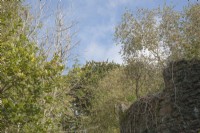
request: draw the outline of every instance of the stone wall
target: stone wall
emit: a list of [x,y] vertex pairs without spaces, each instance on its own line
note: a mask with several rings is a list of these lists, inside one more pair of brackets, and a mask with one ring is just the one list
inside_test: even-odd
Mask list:
[[148,96],[137,101],[127,110],[121,120],[121,133],[198,133],[200,130],[200,60],[195,60],[187,61],[183,60],[179,61],[170,63],[163,73],[165,84],[165,89],[161,92],[152,96]]

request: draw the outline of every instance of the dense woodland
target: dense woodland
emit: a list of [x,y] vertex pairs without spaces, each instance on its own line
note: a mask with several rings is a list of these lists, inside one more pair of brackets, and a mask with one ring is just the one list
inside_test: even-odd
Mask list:
[[[3,133],[16,133],[65,132],[80,132],[119,133],[119,122],[125,110],[135,101],[146,95],[151,95],[162,90],[165,87],[162,76],[162,71],[170,61],[184,59],[200,58],[200,4],[192,4],[179,11],[174,10],[173,6],[165,6],[154,9],[138,9],[137,15],[127,10],[122,17],[121,22],[116,27],[114,38],[117,44],[121,46],[121,54],[124,61],[123,66],[109,61],[101,62],[89,61],[83,65],[76,63],[64,75],[63,71],[66,70],[66,62],[68,59],[71,43],[69,40],[71,36],[63,42],[62,38],[65,34],[64,25],[60,24],[60,18],[57,17],[58,26],[57,24],[53,43],[48,37],[38,43],[38,30],[42,29],[42,23],[37,21],[37,17],[30,13],[30,8],[21,1],[13,0],[0,0],[0,131]],[[49,46],[54,47],[49,50]]]

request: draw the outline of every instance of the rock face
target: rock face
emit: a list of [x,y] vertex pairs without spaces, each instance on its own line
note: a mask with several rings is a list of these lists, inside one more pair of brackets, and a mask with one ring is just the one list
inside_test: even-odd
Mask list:
[[165,84],[165,89],[160,93],[152,96],[148,96],[137,101],[128,109],[124,115],[121,120],[121,133],[198,133],[200,130],[200,60],[195,60],[187,61],[183,60],[179,61],[170,63],[163,73]]

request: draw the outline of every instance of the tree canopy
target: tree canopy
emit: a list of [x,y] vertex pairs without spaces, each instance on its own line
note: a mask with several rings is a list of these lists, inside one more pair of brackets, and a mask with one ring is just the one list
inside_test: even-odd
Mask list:
[[[121,52],[125,63],[121,65],[113,62],[104,61],[100,62],[94,61],[88,61],[83,65],[75,65],[66,72],[66,66],[65,61],[68,57],[71,44],[71,36],[68,31],[71,26],[65,26],[62,20],[62,13],[58,11],[56,23],[56,30],[50,44],[47,36],[44,41],[38,42],[37,38],[38,34],[35,30],[43,27],[33,24],[31,21],[34,17],[29,18],[30,13],[28,8],[19,0],[1,0],[0,3],[0,132],[32,133],[33,132],[98,132],[103,133],[119,132],[119,123],[125,110],[129,107],[131,103],[141,98],[146,95],[159,92],[165,85],[162,78],[162,71],[168,62],[184,58],[187,59],[200,58],[200,4],[189,5],[179,12],[170,6],[165,6],[154,9],[139,9],[136,14],[129,11],[125,12],[120,23],[116,26],[115,35],[116,42],[122,46]],[[54,45],[56,49],[50,50],[46,47],[49,45]],[[50,54],[45,53],[49,50]]]

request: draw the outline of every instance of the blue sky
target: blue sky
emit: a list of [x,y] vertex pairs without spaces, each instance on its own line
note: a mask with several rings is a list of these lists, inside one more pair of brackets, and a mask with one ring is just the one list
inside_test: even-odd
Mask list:
[[[115,26],[120,23],[121,18],[122,14],[126,11],[126,9],[130,10],[133,12],[135,12],[137,8],[155,8],[159,6],[163,6],[165,2],[168,5],[175,5],[175,9],[180,10],[185,6],[189,4],[189,2],[197,2],[197,0],[182,0],[124,0],[46,0],[48,4],[48,10],[46,14],[50,13],[56,10],[56,6],[58,1],[62,2],[62,8],[67,17],[64,22],[74,20],[78,22],[74,28],[78,30],[77,36],[73,39],[80,40],[79,45],[72,51],[73,55],[77,55],[80,64],[84,64],[87,61],[92,60],[99,61],[103,61],[107,60],[116,62],[121,64],[123,62],[120,53],[119,55],[120,46],[115,44],[114,38]],[[36,0],[26,0],[26,3],[29,3],[32,7],[33,11],[37,7]],[[53,18],[49,17],[47,20],[46,25],[52,25]]]

